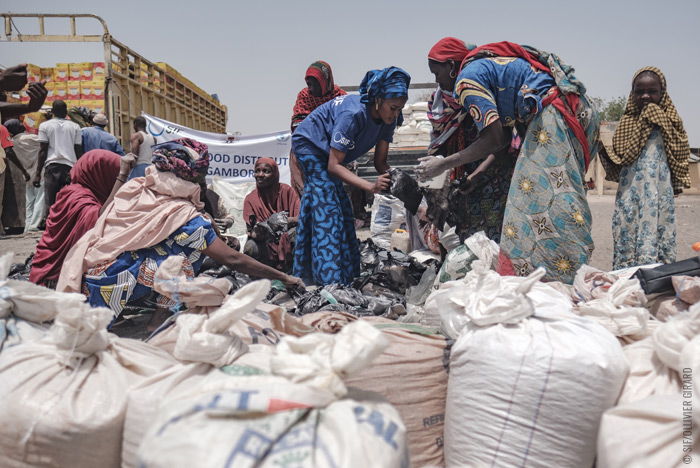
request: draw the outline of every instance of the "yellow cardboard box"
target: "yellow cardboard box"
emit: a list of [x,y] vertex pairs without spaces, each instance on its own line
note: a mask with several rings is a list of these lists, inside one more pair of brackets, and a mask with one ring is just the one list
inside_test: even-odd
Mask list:
[[81,100],[81,81],[67,81],[66,84],[66,100]]
[[59,82],[64,82],[69,81],[70,77],[69,72],[69,63],[57,63],[54,69],[54,81]]
[[69,66],[69,81],[78,81],[82,80],[82,63],[70,63]]

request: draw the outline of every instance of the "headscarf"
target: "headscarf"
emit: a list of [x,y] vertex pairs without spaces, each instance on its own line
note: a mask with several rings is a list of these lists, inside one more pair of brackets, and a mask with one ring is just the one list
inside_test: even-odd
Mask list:
[[161,172],[152,165],[147,167],[145,177],[137,177],[127,182],[116,194],[113,201],[98,219],[93,229],[87,232],[73,247],[67,254],[58,282],[57,290],[65,292],[80,292],[83,273],[88,269],[102,263],[115,260],[121,253],[151,247],[168,238],[171,234],[191,220],[199,215],[204,206],[200,199],[200,186],[182,179],[171,172]]
[[461,40],[453,37],[445,37],[436,43],[429,52],[428,56],[429,60],[433,60],[437,62],[444,63],[451,59],[460,64],[469,52],[476,48],[476,44],[468,44]]
[[64,259],[71,248],[86,232],[93,228],[98,218],[100,210],[110,194],[120,171],[120,156],[107,150],[97,149],[86,152],[70,170],[71,183],[59,192],[46,222],[46,228],[40,240],[32,262],[30,281],[40,285],[47,281],[54,281],[58,279]]
[[[674,193],[681,193],[683,188],[691,188],[688,166],[690,152],[688,138],[682,122],[667,92],[667,87],[664,75],[658,68],[649,66],[640,69],[635,73],[632,84],[641,73],[648,71],[655,73],[659,77],[661,84],[661,98],[658,104],[648,103],[641,109],[635,104],[633,88],[630,93],[623,116],[618,125],[613,137],[613,151],[608,151],[608,157],[618,167],[610,167],[612,174],[608,174],[608,178],[617,176],[615,181],[619,181],[620,166],[624,166],[638,159],[651,132],[655,126],[660,126],[671,176]],[[606,165],[606,173],[610,169]]]
[[386,99],[391,98],[408,96],[408,88],[410,84],[410,75],[400,68],[392,66],[379,70],[371,70],[366,73],[360,85],[359,90],[361,97],[361,102],[366,104],[372,101],[376,98],[382,98]]
[[333,76],[331,68],[326,62],[320,61],[315,61],[307,70],[305,78],[312,77],[318,81],[321,87],[322,95],[318,97],[311,95],[307,86],[299,92],[293,109],[293,113],[291,125],[292,131],[314,110],[319,106],[338,96],[347,94],[346,92],[334,84]]
[[[429,99],[428,104],[428,117],[432,125],[431,140],[428,150],[428,154],[435,154],[457,129],[468,114],[458,100],[454,98],[453,93],[445,92],[438,86]],[[431,48],[428,55],[428,59],[443,63],[451,59],[460,64],[469,52],[477,47],[473,44],[466,44],[462,40],[452,37],[447,37],[442,39]]]
[[[266,221],[273,214],[283,211],[287,211],[290,217],[296,217],[299,213],[300,199],[291,186],[279,183],[279,169],[277,164],[272,158],[259,158],[255,164],[256,169],[260,164],[268,164],[272,169],[272,183],[264,188],[257,188],[245,197],[243,211],[244,220],[248,225],[251,214],[254,214],[258,222]],[[278,244],[271,243],[267,244],[268,251],[272,259],[280,262],[291,261],[292,255],[291,243],[287,234],[283,233]]]
[[205,180],[208,171],[210,158],[207,145],[192,139],[187,138],[183,138],[154,145],[152,148],[153,152],[152,161],[157,169],[164,172],[172,172],[180,179],[197,184]]

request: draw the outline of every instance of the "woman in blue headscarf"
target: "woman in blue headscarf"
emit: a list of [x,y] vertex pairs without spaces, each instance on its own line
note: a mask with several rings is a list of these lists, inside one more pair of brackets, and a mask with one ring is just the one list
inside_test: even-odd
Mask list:
[[[390,67],[367,72],[360,86],[359,95],[339,96],[315,109],[297,128],[292,139],[292,149],[302,168],[306,180],[300,208],[293,274],[311,283],[322,285],[335,283],[348,284],[360,273],[360,259],[351,204],[343,187],[343,182],[361,189],[378,193],[389,188],[390,180],[388,173],[387,153],[396,126],[401,124],[402,116],[401,111],[406,102],[410,76],[401,68]],[[357,176],[343,166],[369,151],[374,146],[374,165],[380,176],[373,184]]]

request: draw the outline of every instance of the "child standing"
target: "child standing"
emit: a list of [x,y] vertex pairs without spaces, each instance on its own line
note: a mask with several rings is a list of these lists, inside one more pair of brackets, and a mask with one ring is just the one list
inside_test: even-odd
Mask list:
[[613,217],[613,269],[617,269],[653,263],[673,263],[676,259],[676,237],[674,195],[681,193],[684,186],[690,188],[688,162],[690,153],[687,135],[682,122],[668,94],[664,75],[656,67],[644,67],[634,75],[631,92],[627,102],[624,114],[614,134],[612,147],[602,151],[601,159],[607,174],[605,179],[619,182]]

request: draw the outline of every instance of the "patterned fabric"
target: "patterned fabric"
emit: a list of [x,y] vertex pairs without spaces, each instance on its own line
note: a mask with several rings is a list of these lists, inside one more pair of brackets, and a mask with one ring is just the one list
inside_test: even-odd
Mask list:
[[[488,238],[497,243],[500,242],[503,218],[517,154],[517,149],[514,154],[501,161],[496,161],[478,178],[474,182],[474,190],[465,196],[452,201],[450,206],[454,209],[460,204],[460,218],[464,221],[456,225],[456,231],[461,241],[480,231],[484,231]],[[467,118],[458,129],[445,143],[439,150],[441,154],[452,154],[465,148],[479,136],[471,119]],[[453,169],[450,176],[450,180],[458,180],[475,171],[482,161],[476,161]]]
[[307,70],[305,78],[312,77],[318,81],[321,87],[322,95],[318,97],[310,95],[308,87],[306,87],[299,92],[293,110],[291,128],[293,132],[300,123],[314,110],[319,106],[338,96],[347,94],[346,92],[338,87],[334,82],[331,68],[326,62],[318,61],[312,64]]
[[[546,106],[528,126],[512,179],[505,212],[500,247],[512,262],[517,275],[526,276],[540,266],[547,270],[545,280],[572,283],[576,272],[582,264],[587,263],[594,248],[591,232],[592,219],[583,184],[584,167],[582,146],[555,106]],[[597,118],[585,128],[590,147],[598,138],[598,123]],[[581,105],[590,106],[586,98],[582,96]]]
[[171,172],[181,179],[198,184],[204,181],[208,171],[210,158],[207,145],[188,138],[182,138],[152,146],[153,154],[152,162],[159,171],[166,172]]
[[613,269],[618,269],[654,263],[671,263],[676,261],[676,234],[674,197],[669,166],[666,159],[665,145],[662,131],[658,127],[652,130],[638,158],[626,165],[620,167],[618,191],[616,196],[613,220],[613,237],[614,241],[613,260]]
[[296,155],[304,172],[306,183],[301,203],[294,261],[293,275],[302,278],[306,284],[314,284],[323,285],[337,283],[349,285],[360,272],[360,257],[354,222],[352,207],[341,181],[327,172],[327,158],[310,154]]
[[[187,278],[194,278],[205,257],[201,252],[210,246],[217,236],[209,221],[200,216],[192,219],[174,232],[165,240],[151,247],[122,253],[114,260],[104,262],[86,270],[82,287],[82,291],[88,296],[89,303],[94,307],[102,306],[111,308],[115,317],[119,315],[127,303],[143,297],[152,292],[155,271],[166,258],[175,255],[185,257],[184,270]],[[172,307],[177,303],[159,294],[154,300],[159,306]]]
[[[359,88],[362,103],[370,103],[377,98],[381,98],[386,99],[398,97],[406,97],[408,94],[408,88],[410,84],[410,75],[400,68],[391,66],[380,70],[371,70],[367,72],[362,81]],[[401,125],[400,121],[397,125]]]
[[[452,95],[452,93],[445,93],[439,86],[431,95],[428,102],[428,118],[432,124],[431,141],[428,150],[428,155],[437,154],[441,147],[461,125],[467,115],[467,113],[464,108]],[[473,122],[469,119],[468,126],[473,127]],[[442,152],[447,155],[452,154],[446,152],[442,148]]]
[[556,85],[554,79],[549,75],[536,70],[524,59],[512,57],[492,57],[472,61],[459,72],[455,87],[455,94],[459,102],[469,113],[480,131],[499,119],[504,126],[514,126],[518,123],[527,124],[542,108],[542,101],[547,92]]
[[[571,131],[582,147],[584,163],[586,171],[591,159],[595,156],[597,149],[597,140],[592,150],[589,146],[588,129],[592,122],[597,120],[594,110],[587,102],[582,105],[579,101],[581,96],[585,95],[586,89],[582,82],[574,75],[574,68],[563,62],[557,55],[525,45],[523,46],[508,42],[499,42],[478,47],[469,53],[462,63],[462,71],[471,62],[486,57],[497,59],[517,57],[527,61],[535,73],[543,72],[553,78],[556,84],[556,88],[550,89],[545,99],[555,106],[561,113]],[[531,92],[526,88],[519,91],[523,94]],[[563,94],[564,99],[557,99],[557,93]],[[501,88],[491,88],[491,90],[498,89],[500,95]]]
[[683,188],[690,188],[689,165],[690,152],[688,138],[682,122],[667,92],[666,80],[660,70],[654,67],[645,67],[636,72],[633,79],[633,83],[640,74],[646,71],[651,71],[659,77],[661,82],[661,98],[658,104],[648,103],[641,110],[635,103],[633,90],[629,95],[624,114],[613,136],[613,151],[608,151],[607,156],[601,159],[605,167],[607,180],[619,181],[621,168],[630,164],[642,154],[642,149],[647,143],[650,134],[654,128],[659,127],[662,133],[666,156],[671,173],[672,184],[675,193],[681,193]]

